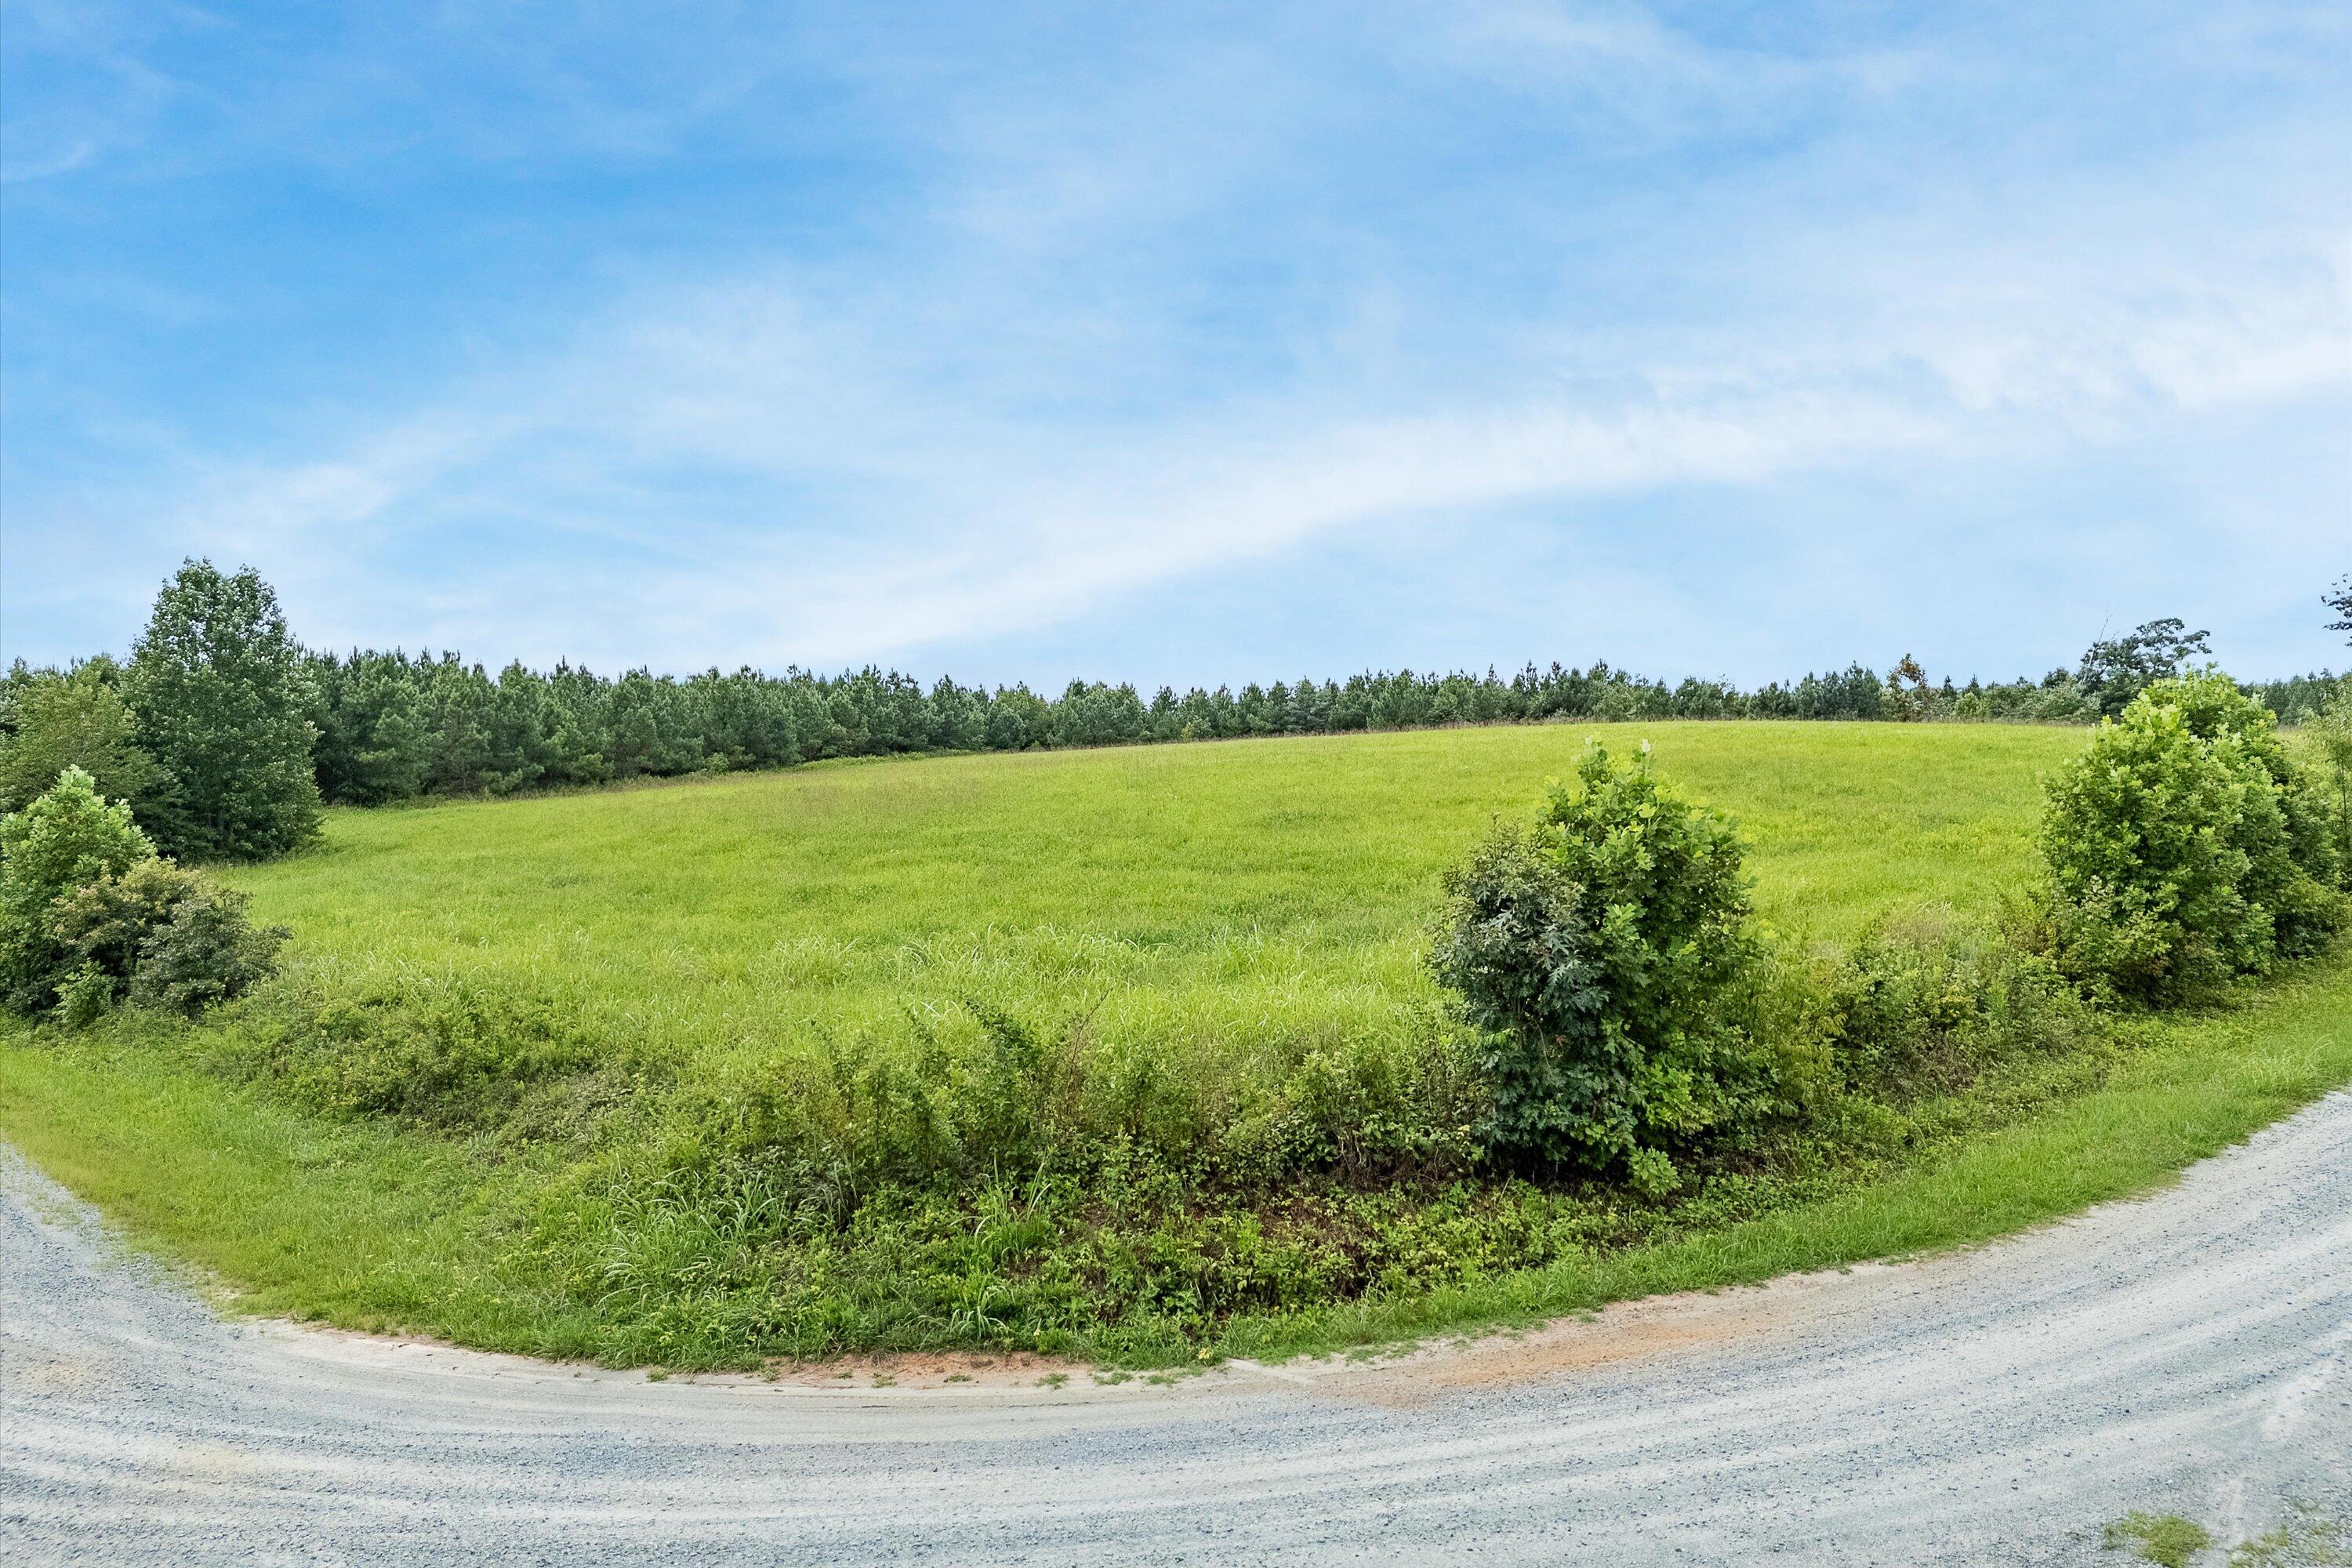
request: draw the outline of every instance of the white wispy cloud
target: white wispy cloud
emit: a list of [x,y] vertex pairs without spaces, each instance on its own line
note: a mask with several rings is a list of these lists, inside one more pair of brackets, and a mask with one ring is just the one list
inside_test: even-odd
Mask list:
[[[951,9],[916,27],[862,28],[854,11],[718,34],[605,13],[495,53],[496,16],[448,7],[431,25],[450,55],[413,59],[362,25],[298,70],[245,64],[287,89],[241,99],[211,81],[212,133],[152,155],[182,174],[277,159],[333,168],[688,163],[699,137],[738,156],[816,150],[858,168],[825,242],[775,240],[804,216],[782,210],[709,246],[614,258],[602,300],[424,393],[331,413],[304,407],[297,382],[271,431],[174,431],[68,489],[16,489],[6,525],[39,580],[105,584],[184,551],[252,561],[280,584],[310,637],[622,664],[882,660],[1054,625],[1303,549],[1510,508],[1970,460],[1999,468],[2134,440],[2172,420],[2336,398],[2352,382],[2342,158],[2316,151],[2343,111],[2257,91],[2342,41],[2311,17],[2230,29],[2201,16],[2201,56],[2126,17],[2105,22],[2148,68],[2207,73],[2252,108],[2185,110],[2112,145],[2075,121],[2062,61],[2010,58],[1958,24],[1858,43],[1791,26],[1726,41],[1635,7],[1505,0],[1488,5],[1272,13],[1255,25],[1186,29],[1155,13],[1108,37],[1094,22]],[[132,93],[115,121],[59,119],[22,154],[61,175],[128,152],[155,113]],[[58,41],[133,83],[169,80],[119,27]]]
[[[1538,395],[1448,406],[1350,412],[1344,389],[1310,385],[1230,414],[1210,409],[1076,432],[956,401],[966,382],[929,386],[936,365],[865,318],[814,319],[783,279],[661,294],[591,326],[566,350],[488,378],[319,460],[211,468],[166,531],[197,547],[277,563],[293,593],[334,613],[347,637],[459,639],[487,614],[534,649],[604,660],[819,662],[903,656],[924,646],[1048,624],[1113,599],[1398,517],[1699,484],[1751,484],[1799,470],[1921,456],[1998,455],[2126,434],[2147,416],[2300,396],[2352,383],[2352,327],[2339,268],[2049,295],[1882,321],[1886,335],[1836,356],[1762,335],[1703,361],[1635,366],[1633,395],[1598,404]],[[468,587],[420,616],[383,554],[419,531],[444,538]],[[520,559],[474,562],[462,530],[475,517],[529,521],[531,544]],[[562,559],[581,534],[633,546],[615,567]],[[578,585],[598,612],[536,589],[553,571]]]

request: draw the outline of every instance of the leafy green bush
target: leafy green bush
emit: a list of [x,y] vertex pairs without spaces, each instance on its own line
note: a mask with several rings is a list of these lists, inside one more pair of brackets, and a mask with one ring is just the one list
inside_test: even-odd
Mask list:
[[[2263,772],[2276,794],[2291,865],[2325,887],[2337,882],[2342,867],[2326,788],[2299,763],[2277,731],[2277,715],[2218,670],[2207,668],[2161,684],[2156,699],[2179,706],[2192,732],[2209,742],[2231,736],[2242,743],[2250,761]],[[2336,925],[2325,914],[2307,926],[2299,914],[2283,920],[2280,933],[2282,951],[2291,955],[2311,951]],[[2294,906],[2297,895],[2275,882],[2254,890],[2258,896]],[[2284,868],[2273,866],[2271,872],[2285,878]]]
[[283,930],[254,928],[246,914],[247,898],[158,856],[122,803],[108,804],[96,794],[88,773],[72,767],[26,810],[0,820],[0,958],[6,967],[8,1005],[33,1014],[57,1007],[68,1025],[85,1025],[125,995],[137,1004],[192,1014],[240,994],[271,973]]
[[2024,951],[1997,931],[1971,928],[1942,929],[1928,921],[1874,929],[1854,942],[1814,979],[1819,1033],[1843,1090],[1895,1104],[1963,1089],[1985,1068],[2023,1053],[2059,1053],[2073,1048],[2096,1029],[2090,1005],[2047,955]]
[[194,1015],[212,1005],[236,998],[275,973],[277,951],[289,933],[284,927],[254,927],[247,914],[247,897],[190,872],[189,884],[161,921],[151,928],[140,944],[129,978],[128,999],[134,1005]]
[[198,895],[205,880],[196,873],[161,857],[148,856],[118,871],[109,871],[52,900],[49,914],[50,930],[64,951],[66,963],[77,971],[87,970],[114,982],[118,995],[138,965],[142,950],[152,932],[165,924],[181,903]]
[[1430,961],[1439,979],[1460,995],[1466,1018],[1488,1038],[1481,1060],[1494,1100],[1484,1139],[1499,1155],[1625,1173],[1645,1193],[1669,1191],[1678,1179],[1670,1152],[1772,1104],[1769,1067],[1731,1017],[1734,996],[1755,955],[1738,841],[1728,821],[1675,797],[1654,778],[1647,754],[1622,767],[1596,744],[1580,761],[1574,790],[1558,786],[1534,828],[1496,833],[1447,878],[1445,912]]
[[77,967],[53,924],[53,907],[61,896],[153,857],[154,849],[123,802],[109,803],[97,794],[89,773],[69,766],[51,787],[23,810],[0,818],[0,1001],[26,1015],[45,1012],[57,1002],[58,987]]
[[2089,751],[2052,779],[2040,837],[2050,881],[2032,944],[2050,953],[2069,976],[2129,1000],[2161,1005],[2207,995],[2236,976],[2265,973],[2278,956],[2311,952],[2344,921],[2345,900],[2320,879],[2334,880],[2337,863],[2322,804],[2273,732],[2274,718],[2215,671],[2155,681],[2100,729]]

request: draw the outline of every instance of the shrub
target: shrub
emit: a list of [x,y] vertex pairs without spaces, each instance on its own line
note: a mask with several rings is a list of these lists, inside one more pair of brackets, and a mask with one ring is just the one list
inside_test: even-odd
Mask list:
[[21,1014],[46,1012],[57,1001],[58,990],[75,966],[53,926],[53,906],[61,896],[153,857],[153,847],[133,821],[127,803],[109,803],[97,794],[90,774],[78,767],[68,767],[55,784],[23,810],[0,818],[0,1000]]
[[203,884],[197,873],[152,855],[58,896],[50,908],[50,928],[70,963],[127,984],[149,934],[170,920],[173,910]]
[[289,933],[282,927],[255,927],[246,914],[247,897],[198,876],[161,924],[151,929],[141,944],[130,977],[128,999],[135,1005],[194,1015],[213,1005],[236,998],[275,972],[277,950]]
[[2315,868],[2333,876],[2333,850],[2312,825],[2325,822],[2306,784],[2271,731],[2271,716],[2219,674],[2209,672],[2155,682],[2100,729],[2089,751],[2052,779],[2040,837],[2049,881],[2035,936],[2071,977],[2131,1000],[2160,1005],[2206,995],[2235,976],[2263,973],[2279,955],[2310,951],[2343,921],[2343,898],[2315,879]]
[[1659,1194],[1677,1181],[1670,1154],[1767,1101],[1769,1071],[1729,1017],[1732,997],[1755,956],[1738,840],[1728,821],[1678,799],[1654,778],[1647,752],[1628,768],[1594,744],[1579,763],[1576,789],[1558,787],[1533,829],[1498,832],[1446,879],[1446,909],[1430,962],[1439,979],[1459,994],[1465,1017],[1487,1037],[1481,1061],[1494,1100],[1483,1135],[1488,1147],[1507,1157],[1627,1173],[1641,1190]]
[[109,805],[98,796],[87,773],[76,767],[25,812],[0,820],[0,936],[5,936],[9,1006],[30,1014],[56,1006],[68,1026],[87,1024],[121,998],[188,1013],[240,994],[272,972],[282,929],[255,929],[246,916],[246,895],[219,888],[199,874],[157,857],[123,803]]
[[[2291,864],[2322,885],[2336,884],[2342,866],[2326,790],[2296,760],[2277,731],[2277,715],[2218,670],[2206,669],[2160,683],[2155,699],[2179,706],[2192,732],[2209,742],[2233,736],[2271,784],[2277,797]],[[2283,919],[2279,936],[2284,952],[2308,952],[2334,924],[2323,918],[2315,929],[2296,919]],[[2254,889],[2256,896],[2292,903],[2294,896],[2279,886]]]

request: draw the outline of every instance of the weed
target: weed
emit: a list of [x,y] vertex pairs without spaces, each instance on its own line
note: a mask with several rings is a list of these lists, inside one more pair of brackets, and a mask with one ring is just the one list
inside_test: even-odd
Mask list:
[[2292,1506],[2289,1518],[2278,1527],[2238,1544],[2229,1554],[2228,1568],[2342,1568],[2352,1563],[2352,1542],[2347,1542],[2344,1524],[2305,1503]]
[[2165,1568],[2185,1568],[2191,1559],[2212,1544],[2212,1535],[2200,1524],[2177,1514],[2152,1515],[2136,1510],[2106,1525],[2103,1542],[2108,1550],[2133,1548],[2138,1557]]

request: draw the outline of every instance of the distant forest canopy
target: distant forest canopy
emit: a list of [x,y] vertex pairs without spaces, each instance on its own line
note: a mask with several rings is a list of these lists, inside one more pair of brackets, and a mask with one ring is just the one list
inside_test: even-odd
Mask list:
[[[1514,674],[1399,670],[1182,691],[1073,680],[1055,697],[1019,685],[989,689],[869,667],[839,674],[709,670],[685,679],[636,669],[611,679],[562,662],[544,672],[512,662],[495,674],[453,653],[307,651],[288,636],[272,592],[256,576],[192,562],[159,598],[158,618],[128,667],[101,655],[62,672],[15,664],[0,689],[0,747],[16,739],[34,714],[65,710],[85,728],[121,687],[141,710],[141,662],[173,668],[159,650],[219,639],[232,622],[253,627],[248,642],[266,648],[271,717],[306,719],[318,796],[331,803],[378,805],[426,795],[481,795],[902,752],[1003,751],[1560,720],[1774,719],[1884,721],[2011,721],[2086,723],[2116,712],[2148,681],[2210,657],[2205,634],[2165,619],[2091,646],[2075,667],[2000,683],[1937,679],[1906,655],[1885,673],[1861,664],[1747,690],[1726,679],[1656,680],[1599,662],[1587,668],[1529,663]],[[2326,672],[2245,688],[2291,723],[2315,712],[2336,679]],[[137,742],[167,715],[137,716],[120,706],[125,743]],[[198,673],[246,654],[228,645],[189,655]],[[226,850],[245,834],[194,835]]]

